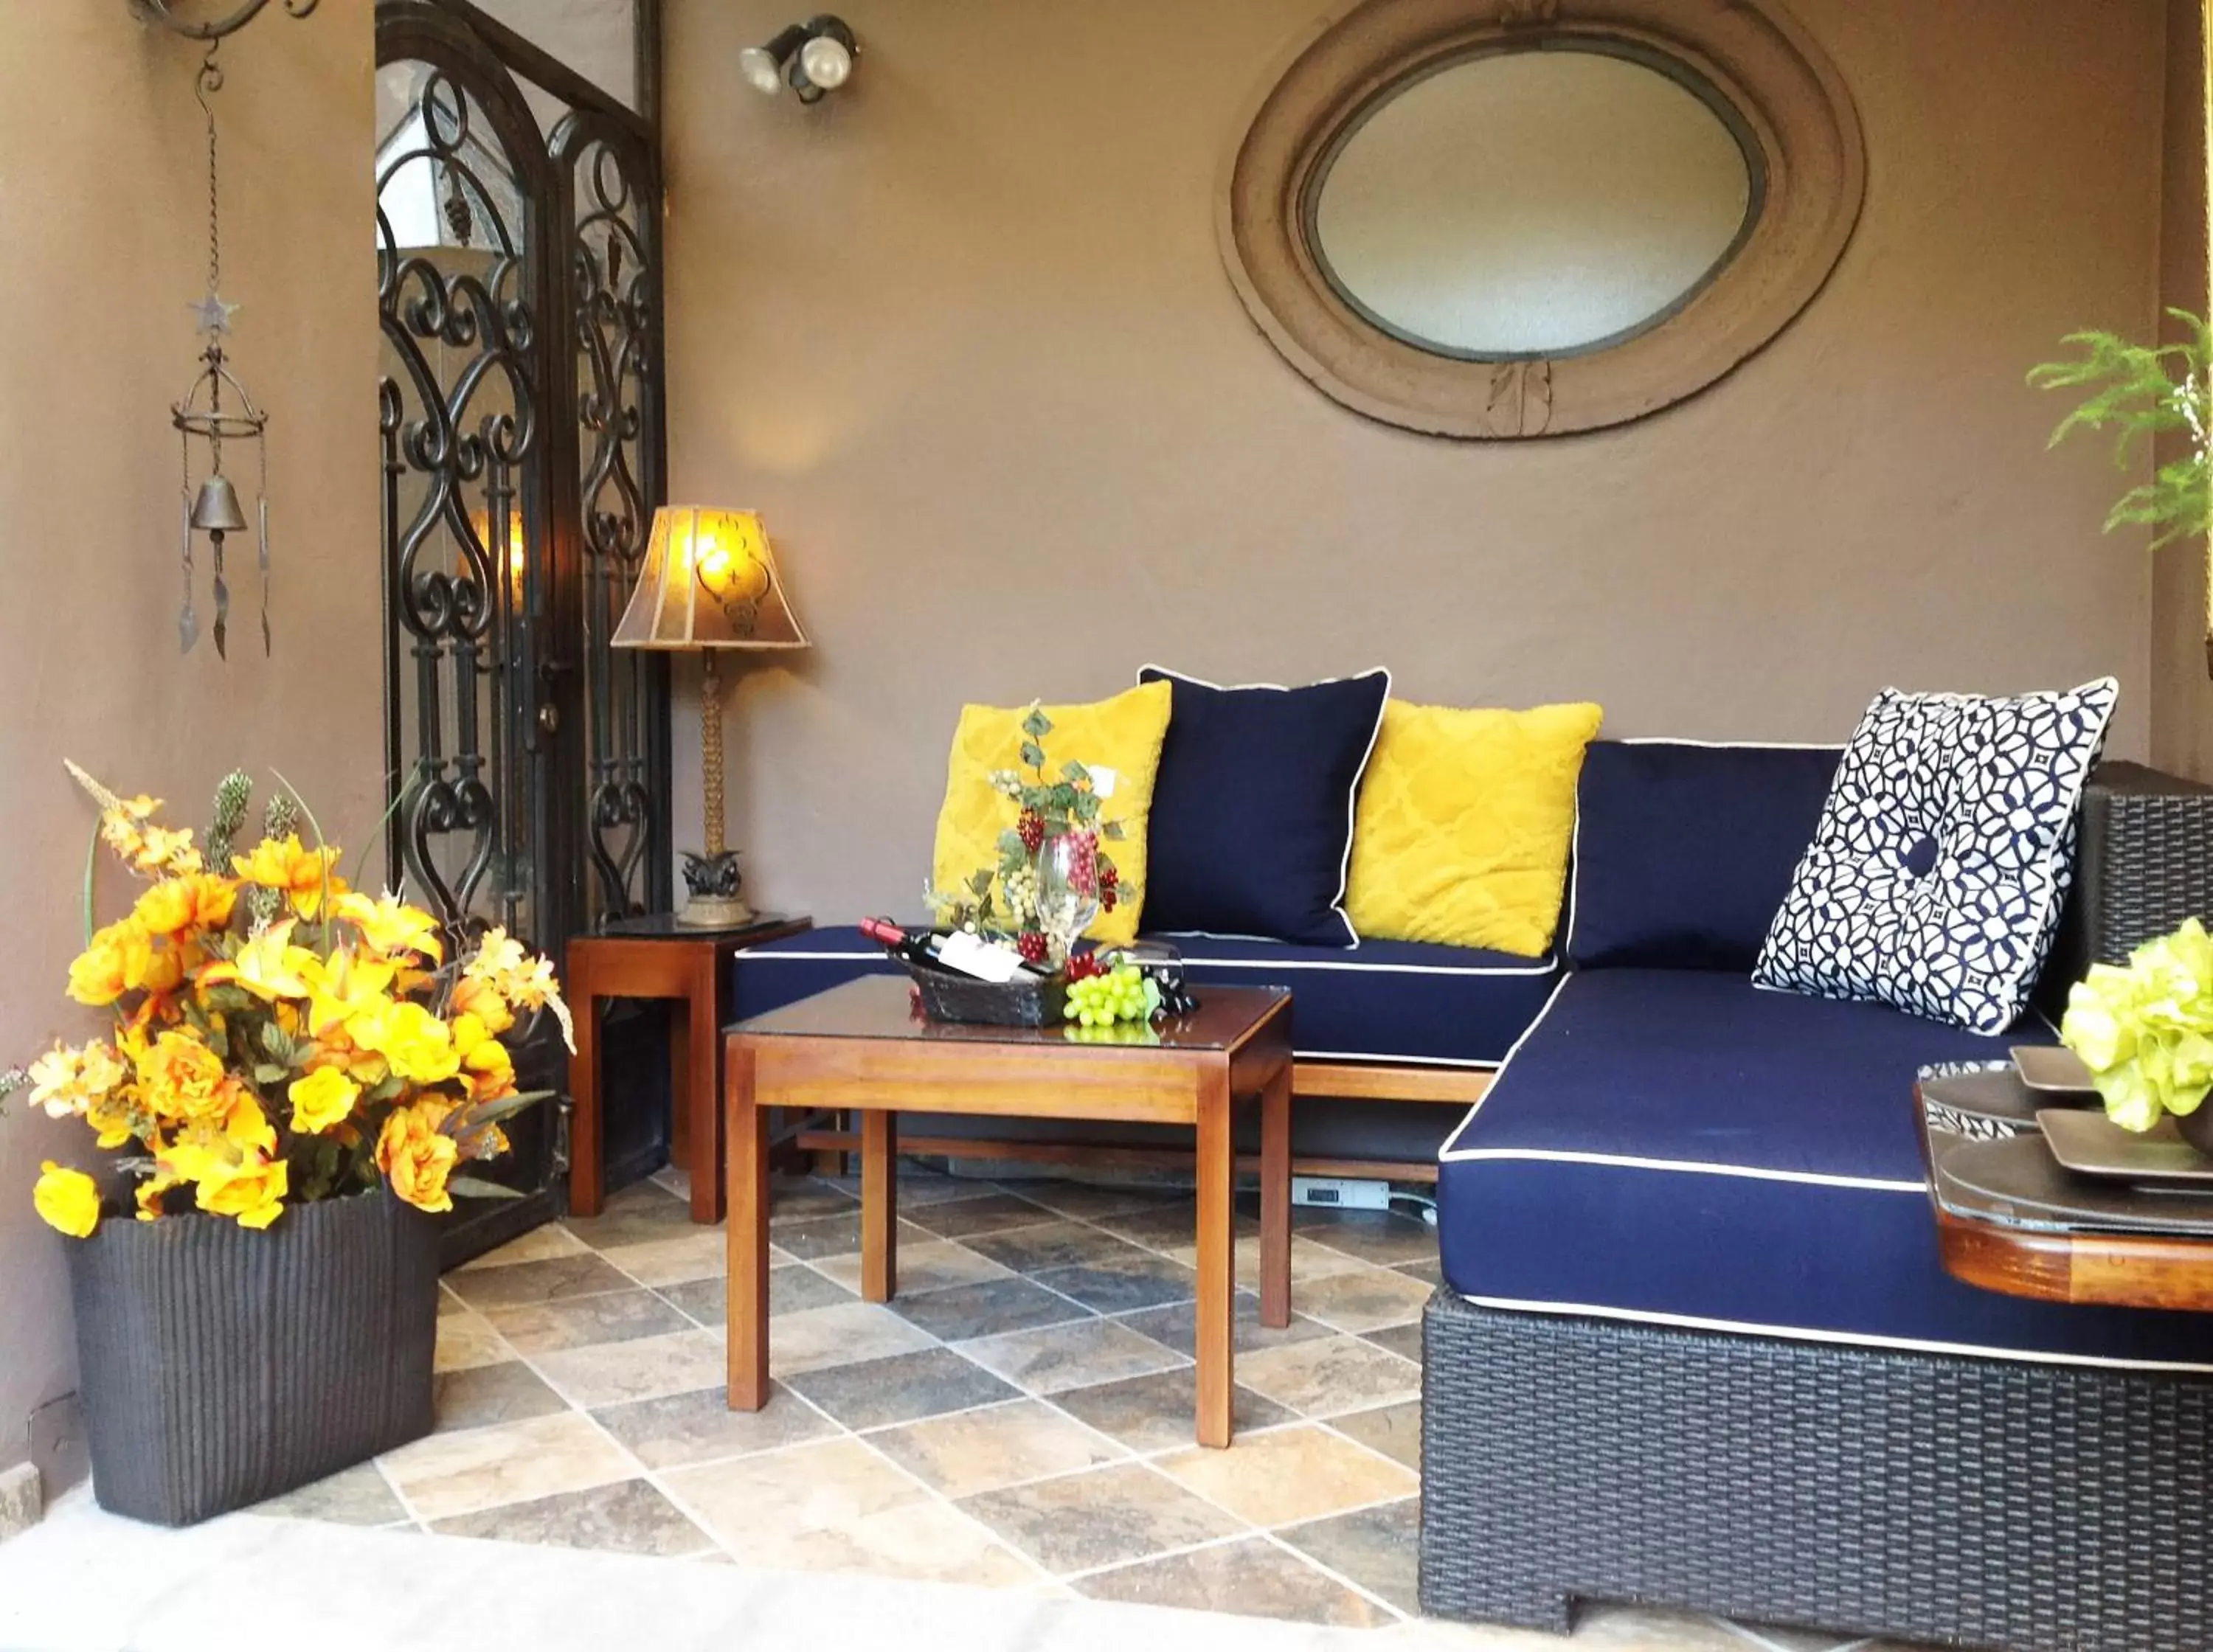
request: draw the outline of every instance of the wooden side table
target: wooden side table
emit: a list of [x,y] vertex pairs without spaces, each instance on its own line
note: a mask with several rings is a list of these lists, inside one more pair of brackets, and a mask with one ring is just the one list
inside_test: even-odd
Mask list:
[[684,1126],[693,1222],[712,1224],[722,1216],[725,1191],[722,1166],[720,1030],[729,1006],[730,960],[741,948],[808,930],[812,920],[803,916],[765,915],[739,929],[713,930],[685,927],[666,914],[618,922],[600,934],[574,938],[568,945],[564,984],[575,1013],[576,1050],[570,1064],[572,1113],[569,1209],[581,1217],[599,1214],[604,1197],[600,1061],[600,1001],[613,997],[671,1000],[672,1137]]

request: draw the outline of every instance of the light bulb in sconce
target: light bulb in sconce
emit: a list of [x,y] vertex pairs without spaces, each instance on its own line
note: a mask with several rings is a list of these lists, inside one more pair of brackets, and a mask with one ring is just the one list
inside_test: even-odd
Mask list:
[[800,51],[799,65],[808,80],[825,91],[835,90],[845,84],[854,66],[851,48],[834,34],[826,33],[808,40]]

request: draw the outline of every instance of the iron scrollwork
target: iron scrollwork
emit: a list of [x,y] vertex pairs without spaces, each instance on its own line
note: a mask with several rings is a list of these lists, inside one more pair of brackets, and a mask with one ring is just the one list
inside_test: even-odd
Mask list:
[[[404,877],[458,930],[495,921],[528,934],[527,883],[515,872],[527,855],[533,626],[543,611],[542,574],[521,518],[526,482],[540,447],[536,300],[525,225],[510,225],[497,182],[485,174],[500,154],[475,136],[469,93],[442,67],[422,75],[405,141],[379,161],[379,311],[388,359],[400,369],[379,385],[387,477],[386,547],[396,810],[391,832],[394,882]],[[462,249],[403,247],[384,203],[396,180],[412,168],[428,168]],[[497,864],[503,869],[483,906],[485,878]],[[412,698],[413,731],[405,730],[400,704]],[[403,680],[399,651],[412,660],[412,681]]]

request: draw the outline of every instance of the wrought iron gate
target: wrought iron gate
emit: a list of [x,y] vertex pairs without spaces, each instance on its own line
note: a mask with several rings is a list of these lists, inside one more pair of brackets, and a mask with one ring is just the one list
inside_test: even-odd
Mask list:
[[[377,210],[389,825],[387,874],[463,936],[497,924],[558,957],[570,936],[662,905],[669,885],[668,700],[665,661],[609,648],[662,492],[658,168],[650,125],[467,4],[382,0],[377,9]],[[553,1213],[564,1167],[565,1062],[549,1030],[517,1058],[526,1083],[564,1092],[560,1107],[533,1109],[509,1131],[516,1151],[494,1172],[523,1198],[464,1210],[448,1233],[448,1259],[485,1249]],[[656,1059],[654,1039],[639,1038],[639,1056]]]

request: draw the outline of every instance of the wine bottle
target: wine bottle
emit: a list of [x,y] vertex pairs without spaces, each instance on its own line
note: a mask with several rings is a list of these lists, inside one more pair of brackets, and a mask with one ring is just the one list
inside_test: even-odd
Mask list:
[[1013,948],[962,931],[939,932],[905,930],[887,918],[867,918],[859,925],[863,934],[884,948],[889,955],[908,965],[921,964],[949,970],[994,983],[1004,983],[1024,972],[1041,973]]

